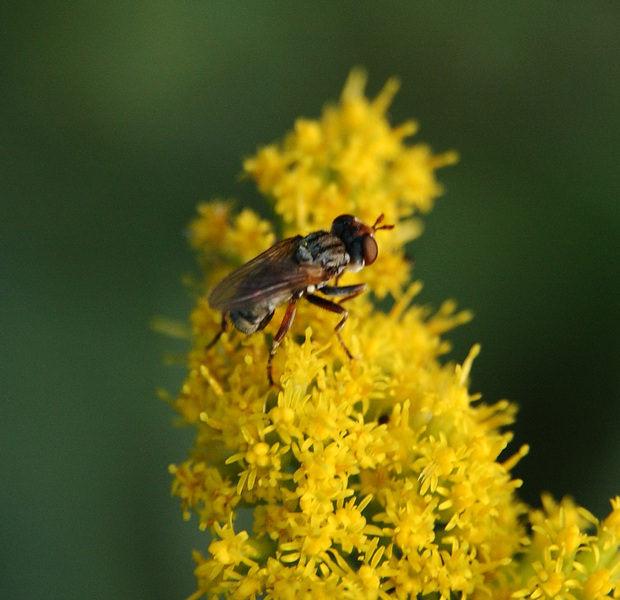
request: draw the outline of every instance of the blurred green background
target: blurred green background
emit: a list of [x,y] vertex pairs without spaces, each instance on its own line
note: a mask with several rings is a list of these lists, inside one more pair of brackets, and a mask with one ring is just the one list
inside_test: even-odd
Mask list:
[[149,320],[157,313],[184,320],[192,307],[179,278],[196,267],[183,234],[197,202],[217,196],[238,198],[240,206],[260,201],[250,182],[238,182],[243,157],[284,134],[298,116],[317,117],[326,100],[336,100],[349,70],[358,64],[369,70],[369,92],[374,95],[390,75],[400,76],[403,85],[390,112],[394,124],[413,116],[422,126],[416,140],[430,143],[436,151],[459,150],[461,163],[438,172],[447,192],[426,220],[426,233],[413,246],[416,276],[426,283],[420,300],[436,306],[449,297],[476,313],[474,322],[452,333],[454,360],[462,361],[471,345],[480,341],[483,352],[474,364],[472,388],[490,402],[507,397],[521,405],[514,444],[531,443],[532,451],[515,472],[525,480],[521,496],[536,505],[543,490],[570,495],[601,517],[608,513],[608,498],[620,492],[620,201],[620,5],[616,2],[425,3],[385,2],[21,2],[3,2],[0,20],[0,295],[2,465],[0,598],[181,599],[194,590],[190,549],[206,547],[195,521],[183,523],[176,499],[170,498],[168,464],[185,458],[192,432],[172,428],[173,412],[155,396],[159,386],[175,392],[184,377],[183,369],[162,366],[162,356],[185,346],[150,331]]

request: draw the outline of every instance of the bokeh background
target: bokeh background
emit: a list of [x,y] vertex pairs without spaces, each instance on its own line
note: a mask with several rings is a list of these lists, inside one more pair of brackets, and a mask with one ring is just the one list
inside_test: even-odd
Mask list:
[[439,151],[458,149],[462,161],[438,174],[447,191],[426,220],[426,234],[412,245],[416,276],[426,283],[420,300],[436,306],[449,297],[475,312],[476,320],[452,333],[453,359],[461,362],[474,342],[483,344],[474,366],[472,388],[490,402],[509,397],[521,406],[513,446],[528,442],[533,449],[515,473],[525,480],[521,496],[536,506],[542,491],[571,495],[601,518],[608,512],[608,498],[620,492],[620,162],[620,4],[613,2],[426,3],[386,2],[61,2],[3,2],[0,20],[0,298],[1,382],[0,598],[182,599],[194,590],[190,549],[207,547],[194,522],[183,523],[176,499],[169,497],[168,463],[184,460],[192,432],[173,428],[173,411],[155,395],[157,387],[176,392],[185,372],[162,364],[164,354],[183,351],[185,345],[150,331],[151,316],[160,314],[185,321],[191,306],[180,276],[196,269],[183,232],[199,201],[221,196],[268,211],[251,184],[239,180],[242,159],[289,130],[297,116],[317,117],[326,101],[336,100],[351,67],[366,67],[372,95],[394,74],[403,82],[390,113],[395,124],[413,116],[422,126],[417,138]]

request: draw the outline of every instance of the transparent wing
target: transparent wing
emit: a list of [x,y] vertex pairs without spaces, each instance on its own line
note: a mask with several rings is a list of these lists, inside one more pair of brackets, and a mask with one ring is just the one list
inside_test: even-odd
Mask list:
[[307,264],[300,265],[295,258],[295,253],[302,235],[280,241],[264,252],[228,275],[215,286],[208,297],[208,302],[212,308],[223,311],[236,310],[247,308],[266,301],[284,302],[283,298],[294,292],[327,280],[325,269],[319,265]]

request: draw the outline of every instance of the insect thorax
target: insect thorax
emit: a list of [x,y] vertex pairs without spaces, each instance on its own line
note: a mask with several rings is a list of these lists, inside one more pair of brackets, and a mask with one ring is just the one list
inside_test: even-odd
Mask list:
[[326,231],[317,231],[306,236],[300,241],[297,249],[295,255],[297,262],[302,265],[307,265],[311,264],[322,267],[326,272],[326,280],[330,279],[335,276],[343,272],[350,259],[343,241],[339,238]]

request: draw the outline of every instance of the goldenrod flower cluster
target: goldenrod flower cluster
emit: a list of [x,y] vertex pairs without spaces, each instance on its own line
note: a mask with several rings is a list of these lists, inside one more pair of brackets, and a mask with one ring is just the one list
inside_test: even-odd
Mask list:
[[[279,237],[329,228],[336,215],[351,213],[371,225],[381,213],[396,228],[375,233],[380,255],[373,265],[342,278],[341,284],[366,281],[369,291],[346,303],[350,314],[341,336],[356,358],[349,360],[332,332],[340,317],[301,300],[293,327],[276,354],[273,369],[276,386],[269,386],[265,370],[270,344],[283,315],[281,308],[265,330],[247,337],[230,328],[210,350],[206,346],[219,330],[221,316],[210,309],[203,294],[191,316],[193,348],[189,355],[189,373],[174,406],[185,422],[196,429],[195,443],[188,461],[172,467],[174,493],[180,498],[186,519],[193,513],[210,536],[206,554],[195,553],[198,590],[191,598],[290,600],[358,600],[428,598],[620,598],[620,497],[612,501],[612,512],[602,523],[567,499],[558,504],[545,496],[542,510],[531,510],[514,495],[520,484],[509,471],[528,450],[525,446],[506,456],[515,409],[507,400],[487,405],[468,390],[469,375],[478,347],[459,365],[439,361],[450,346],[441,335],[470,317],[447,302],[435,313],[411,303],[420,286],[412,282],[404,245],[421,232],[417,215],[430,209],[440,190],[434,170],[455,161],[454,153],[434,154],[426,146],[405,141],[417,130],[413,121],[392,128],[385,116],[398,84],[391,80],[373,101],[364,96],[364,74],[352,72],[338,105],[327,107],[319,121],[300,119],[282,143],[266,147],[244,163],[245,170],[271,202],[280,222],[277,231],[248,208],[234,215],[230,203],[202,204],[190,234],[205,271],[206,291],[231,270],[268,248]],[[389,311],[377,310],[372,301],[390,295]]]

